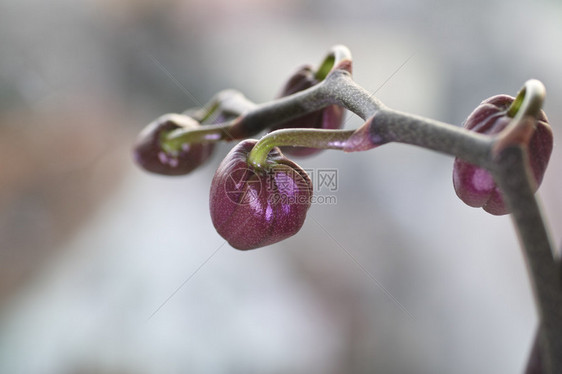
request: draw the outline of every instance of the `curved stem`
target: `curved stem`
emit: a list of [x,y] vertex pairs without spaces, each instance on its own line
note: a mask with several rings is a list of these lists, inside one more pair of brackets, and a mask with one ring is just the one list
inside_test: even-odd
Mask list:
[[363,138],[363,142],[371,143],[371,148],[389,142],[397,142],[415,145],[464,159],[474,164],[485,167],[489,165],[490,155],[490,149],[494,140],[488,136],[480,134],[446,123],[389,109],[381,109],[372,116],[357,132]]
[[183,114],[188,116],[203,124],[207,123],[212,124],[216,124],[222,122],[222,117],[237,117],[243,113],[250,111],[257,105],[250,101],[239,91],[231,89],[225,89],[216,94],[202,107],[191,108],[183,112]]
[[[525,116],[537,117],[542,108],[546,92],[544,85],[539,81],[535,79],[527,80],[524,85],[509,108],[507,114],[511,117],[516,117],[522,118]],[[518,109],[523,108],[523,111]]]
[[181,149],[184,144],[197,143],[208,143],[228,139],[229,135],[228,131],[232,124],[228,123],[227,124],[209,125],[202,126],[196,129],[190,129],[180,128],[166,133],[161,139],[161,145],[163,150],[170,154],[177,152]]
[[234,90],[225,90],[220,92],[215,97],[216,102],[217,102],[220,109],[220,113],[225,116],[235,118],[248,112],[255,109],[258,105],[247,99],[243,94],[238,91]]
[[376,112],[385,107],[383,103],[366,90],[357,84],[352,78],[349,72],[342,70],[335,70],[328,75],[323,86],[321,87],[332,104],[337,104],[349,110],[365,120],[375,114]]
[[502,191],[504,199],[512,212],[511,216],[524,252],[540,322],[536,343],[542,348],[540,354],[536,354],[547,373],[562,373],[562,301],[562,291],[560,283],[560,268],[552,250],[553,247],[534,194],[536,187],[535,180],[530,164],[527,145],[533,133],[534,126],[539,116],[545,95],[544,84],[535,80],[528,80],[508,110],[508,115],[515,117],[510,123],[497,137],[492,150],[494,163],[490,170]]
[[[234,121],[223,123],[223,119],[235,118],[253,109],[258,105],[248,100],[241,92],[234,90],[223,90],[216,94],[204,107],[188,109],[183,115],[186,115],[205,125],[199,128],[179,128],[164,134],[161,139],[161,145],[164,150],[169,153],[173,153],[179,151],[184,144],[193,143],[215,142],[232,138],[228,132],[234,125]],[[212,123],[208,126],[204,123]]]
[[541,213],[540,209],[534,196],[534,187],[531,182],[533,178],[525,148],[519,145],[515,145],[501,150],[496,157],[497,167],[491,170],[503,194],[505,201],[511,210],[511,216],[524,252],[533,292],[537,307],[540,321],[541,355],[548,373],[562,373],[562,315],[562,293],[560,287],[560,270],[553,256],[552,247]]
[[354,130],[338,130],[296,128],[298,129],[283,129],[274,131],[261,138],[254,146],[248,156],[248,163],[258,169],[263,169],[268,167],[267,162],[267,156],[272,149],[277,146],[292,146],[316,148],[327,149],[344,149],[346,142],[354,132]]
[[540,115],[545,96],[545,87],[540,81],[528,79],[507,111],[508,116],[514,117],[507,127],[497,134],[493,150],[496,154],[500,150],[510,145],[517,144],[528,144],[533,134],[536,121]]
[[[351,63],[352,58],[350,50],[346,47],[342,45],[337,45],[332,47],[329,53],[324,59],[317,70],[315,74],[315,78],[319,81],[324,80],[328,75],[328,74],[334,70],[342,67],[342,63],[347,62]],[[351,67],[349,64],[349,67],[345,66],[346,70],[350,72]]]
[[205,126],[195,129],[185,129],[181,128],[170,132],[162,138],[162,148],[168,152],[176,152],[186,143],[227,141],[248,138],[274,125],[306,114],[325,107],[331,103],[328,99],[324,81],[319,84],[308,89],[273,101],[257,105],[244,98],[238,97],[236,101],[224,102],[220,101],[217,111],[226,111],[234,106],[233,102],[247,111],[240,113],[238,117],[226,123]]

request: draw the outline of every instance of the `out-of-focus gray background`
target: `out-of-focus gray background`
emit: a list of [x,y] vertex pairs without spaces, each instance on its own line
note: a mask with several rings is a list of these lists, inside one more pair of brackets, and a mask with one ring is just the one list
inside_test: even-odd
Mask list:
[[[190,176],[175,178],[148,175],[133,165],[129,149],[140,128],[163,113],[180,111],[205,102],[221,88],[237,88],[257,103],[272,99],[294,69],[305,63],[318,64],[332,44],[345,43],[354,55],[354,78],[391,107],[458,124],[484,99],[498,93],[515,94],[527,78],[539,78],[549,90],[545,107],[557,139],[562,136],[562,4],[553,0],[399,1],[138,0],[0,1],[0,320],[0,373],[261,373],[518,373],[523,369],[537,322],[524,264],[509,217],[493,217],[459,202],[451,185],[451,158],[409,146],[389,145],[359,155],[330,151],[298,162],[307,169],[338,169],[337,191],[316,191],[337,197],[337,204],[313,204],[301,233],[277,245],[245,253],[231,249],[213,229],[208,212],[208,190],[214,170],[232,144],[221,145],[210,162]],[[562,238],[562,170],[561,151],[557,146],[539,194],[557,244]],[[358,127],[362,122],[350,115],[346,127]]]

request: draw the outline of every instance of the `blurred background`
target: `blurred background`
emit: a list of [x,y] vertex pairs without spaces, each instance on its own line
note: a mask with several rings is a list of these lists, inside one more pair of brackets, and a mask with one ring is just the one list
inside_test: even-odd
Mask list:
[[[256,103],[272,100],[295,69],[305,63],[318,64],[332,44],[346,44],[354,55],[354,79],[392,107],[459,125],[484,98],[501,93],[515,94],[528,78],[542,79],[547,88],[546,109],[557,141],[562,135],[562,48],[562,3],[552,0],[399,1],[207,0],[83,0],[1,0],[0,33],[0,373],[134,373],[517,373],[523,370],[537,323],[525,266],[509,217],[492,217],[457,200],[451,183],[452,159],[419,148],[391,144],[359,155],[330,151],[298,162],[307,170],[337,169],[337,189],[315,192],[337,197],[336,204],[314,204],[301,233],[279,244],[250,252],[233,251],[214,230],[208,212],[208,191],[215,168],[233,144],[220,145],[209,163],[189,176],[173,178],[147,174],[132,164],[131,148],[138,131],[158,116],[203,104],[223,88],[237,88]],[[562,239],[562,151],[556,146],[539,194],[556,244]],[[356,128],[362,121],[350,114],[345,127]]]

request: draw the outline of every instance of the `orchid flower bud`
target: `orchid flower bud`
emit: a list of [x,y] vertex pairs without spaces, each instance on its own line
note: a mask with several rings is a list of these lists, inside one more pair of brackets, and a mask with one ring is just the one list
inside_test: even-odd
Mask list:
[[[341,128],[344,118],[344,109],[337,105],[330,105],[322,109],[275,125],[271,127],[271,131],[286,128],[307,128],[330,129],[336,129]],[[279,97],[284,97],[307,89],[321,82],[317,77],[311,66],[303,66],[291,77],[283,89]],[[320,151],[320,149],[299,147],[282,147],[284,152],[293,156],[308,156]]]
[[[453,177],[454,188],[459,198],[468,205],[474,207],[481,207],[486,211],[494,215],[503,215],[509,213],[508,209],[502,198],[501,192],[490,173],[484,169],[469,163],[457,157],[454,162]],[[482,102],[470,115],[464,124],[465,128],[479,133],[492,135],[500,132],[514,119],[508,115],[508,110],[515,99],[509,95],[497,95]],[[541,110],[536,121],[534,130],[528,145],[529,162],[535,179],[535,187],[538,188],[543,178],[553,147],[553,135],[546,116]]]
[[172,131],[182,128],[191,129],[195,129],[201,126],[198,122],[188,116],[176,114],[167,114],[157,119],[146,127],[140,134],[134,147],[134,156],[135,160],[141,167],[149,172],[166,175],[181,175],[188,174],[206,161],[210,156],[214,148],[214,144],[210,143],[184,144],[179,151],[172,153],[166,152],[162,147],[162,138]]
[[278,242],[296,234],[302,226],[311,203],[312,191],[312,182],[304,170],[295,163],[285,157],[277,147],[273,148],[267,156],[268,170],[257,170],[248,165],[248,155],[257,141],[250,139],[241,142],[232,149],[219,166],[213,178],[210,193],[210,211],[213,224],[219,234],[228,241],[231,246],[237,249],[246,250],[265,246]]

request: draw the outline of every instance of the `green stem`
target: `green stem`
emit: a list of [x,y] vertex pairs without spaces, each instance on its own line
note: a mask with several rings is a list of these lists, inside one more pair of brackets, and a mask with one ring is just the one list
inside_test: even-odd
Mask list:
[[237,117],[254,109],[257,105],[246,98],[239,92],[235,90],[223,90],[216,94],[204,107],[187,110],[184,114],[203,124],[209,122],[212,124],[203,126],[199,128],[181,128],[162,134],[161,141],[162,149],[171,154],[178,152],[184,144],[194,143],[217,142],[223,140],[229,140],[235,138],[229,133],[237,121],[231,121],[219,124],[216,123],[216,118],[222,115],[230,118]]
[[228,139],[229,135],[228,131],[232,124],[228,123],[226,124],[210,125],[206,125],[196,129],[187,129],[181,128],[162,134],[161,143],[162,149],[168,153],[173,154],[181,150],[181,149],[184,144],[197,143],[202,143],[219,142],[217,141]]
[[328,55],[330,56],[327,56],[318,69],[315,74],[315,78],[319,81],[324,80],[331,70],[334,65],[335,61],[335,59],[333,55]]
[[[510,117],[518,117],[519,119],[528,116],[537,117],[542,108],[546,92],[544,85],[540,81],[533,79],[526,81],[524,85],[517,95],[514,101],[508,109],[507,114]],[[523,107],[523,111],[519,109]]]
[[272,149],[277,146],[292,146],[327,149],[344,149],[346,142],[354,132],[354,130],[338,130],[316,129],[296,128],[298,129],[283,129],[272,132],[262,137],[254,147],[248,156],[248,163],[258,169],[263,169],[268,167],[267,156]]
[[[193,108],[186,110],[183,114],[188,116],[203,124],[207,122],[212,121],[214,117],[224,111],[224,103],[229,100],[236,99],[245,97],[238,91],[234,90],[222,90],[216,94],[202,107]],[[247,108],[243,108],[244,111]]]
[[348,48],[342,45],[337,45],[332,48],[328,54],[324,59],[315,73],[315,77],[319,82],[325,79],[333,69],[339,67],[340,63],[346,60],[351,61],[352,58],[351,53]]
[[545,96],[545,87],[540,81],[534,80],[528,80],[524,85],[507,111],[507,115],[513,118],[503,131],[497,134],[495,138],[495,143],[493,148],[493,152],[514,144],[528,144],[534,132],[535,124],[538,117],[539,117]]
[[199,108],[195,108],[189,109],[183,112],[183,114],[188,116],[194,119],[200,123],[203,124],[208,121],[212,118],[213,114],[216,114],[219,107],[220,103],[214,100],[212,100],[204,106],[206,107]]

